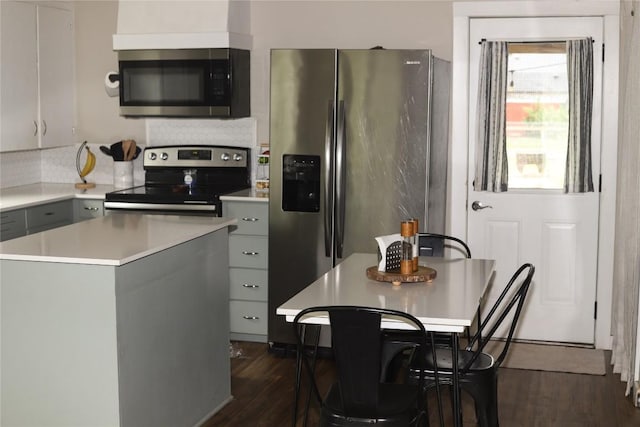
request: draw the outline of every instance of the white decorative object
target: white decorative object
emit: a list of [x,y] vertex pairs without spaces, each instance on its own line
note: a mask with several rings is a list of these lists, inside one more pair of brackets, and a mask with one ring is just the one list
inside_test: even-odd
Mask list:
[[114,161],[114,187],[119,189],[133,187],[134,183],[133,174],[133,161]]
[[398,233],[389,235],[375,237],[375,239],[378,244],[378,271],[383,272],[399,269],[401,256],[402,242],[402,236]]

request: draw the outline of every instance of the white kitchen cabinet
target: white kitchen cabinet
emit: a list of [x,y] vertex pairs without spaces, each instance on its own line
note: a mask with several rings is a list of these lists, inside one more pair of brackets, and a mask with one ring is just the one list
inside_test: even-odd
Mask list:
[[229,250],[230,280],[230,335],[232,339],[239,340],[263,342],[267,342],[268,307],[268,204],[264,202],[246,201],[223,201],[223,216],[238,219],[237,227],[230,227]]
[[38,86],[37,63],[37,27],[36,6],[28,3],[8,1],[1,1],[0,6],[1,23],[0,72],[0,110],[1,116],[0,133],[0,151],[7,151],[29,149],[34,149],[38,147]]
[[74,54],[73,31],[73,15],[71,11],[52,7],[38,6],[38,41],[40,104],[40,147],[45,148],[59,146],[73,145],[74,101]]
[[2,1],[0,5],[1,24],[0,99],[0,151],[13,151],[69,145],[73,145],[74,97],[73,11],[30,2]]

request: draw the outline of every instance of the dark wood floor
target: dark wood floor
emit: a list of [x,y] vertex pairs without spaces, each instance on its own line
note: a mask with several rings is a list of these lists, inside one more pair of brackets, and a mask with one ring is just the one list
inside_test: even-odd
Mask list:
[[[624,397],[624,386],[618,375],[614,375],[609,365],[607,374],[603,376],[557,373],[502,368],[500,372],[499,385],[500,422],[502,427],[532,426],[539,427],[636,427],[640,426],[640,409],[636,409],[629,398]],[[269,353],[266,344],[235,342],[234,347],[241,355],[232,359],[232,392],[234,399],[202,426],[204,427],[243,426],[291,426],[291,418],[295,359],[279,357]],[[323,381],[319,388],[327,387],[333,373],[333,361],[325,359],[319,362],[318,372]],[[472,400],[463,395],[465,427],[475,425]],[[452,425],[447,411],[447,425]],[[318,415],[312,411],[312,418]]]

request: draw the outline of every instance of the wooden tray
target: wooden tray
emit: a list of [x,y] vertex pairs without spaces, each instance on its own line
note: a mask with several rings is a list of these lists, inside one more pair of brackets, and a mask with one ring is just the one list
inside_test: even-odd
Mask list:
[[425,266],[419,266],[417,272],[409,274],[402,274],[398,272],[382,272],[378,271],[377,266],[367,267],[366,274],[369,279],[384,282],[390,282],[394,285],[399,285],[402,283],[427,282],[432,282],[437,275],[436,270]]

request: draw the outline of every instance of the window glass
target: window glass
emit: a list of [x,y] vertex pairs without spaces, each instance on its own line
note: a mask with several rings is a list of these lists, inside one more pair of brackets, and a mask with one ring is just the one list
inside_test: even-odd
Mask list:
[[568,129],[568,91],[565,43],[510,43],[508,63],[509,78],[508,83],[506,116],[507,151],[509,166],[509,178],[508,187],[512,189],[562,189],[564,184]]

